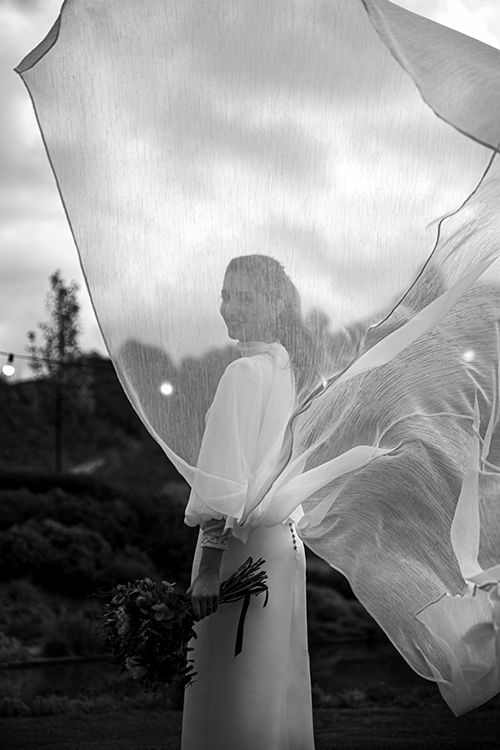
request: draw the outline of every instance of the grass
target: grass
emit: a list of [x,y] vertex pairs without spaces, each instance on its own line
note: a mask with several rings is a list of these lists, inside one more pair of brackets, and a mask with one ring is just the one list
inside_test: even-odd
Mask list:
[[[496,711],[478,710],[457,720],[444,705],[431,711],[397,708],[315,709],[313,713],[316,750],[438,750],[455,750],[460,747],[466,750],[484,750],[495,747],[498,734],[498,715]],[[182,722],[182,712],[155,708],[128,710],[110,710],[89,714],[19,717],[2,720],[2,739],[9,750],[121,750],[125,747],[129,750],[180,750],[180,738]]]
[[[167,691],[155,695],[142,689],[137,683],[125,677],[114,676],[104,692],[83,692],[73,698],[61,694],[39,695],[22,699],[5,692],[0,701],[1,747],[10,750],[124,750],[180,750],[182,712],[177,710]],[[312,692],[316,750],[399,750],[423,748],[477,750],[495,747],[500,719],[500,699],[495,699],[479,709],[459,718],[454,717],[431,683],[406,689],[397,688],[385,683],[374,683],[329,694],[315,684]]]

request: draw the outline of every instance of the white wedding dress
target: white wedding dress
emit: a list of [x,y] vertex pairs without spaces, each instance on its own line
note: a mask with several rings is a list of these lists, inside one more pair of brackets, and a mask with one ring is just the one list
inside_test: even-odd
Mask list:
[[[250,555],[254,560],[263,557],[268,578],[269,600],[264,608],[264,594],[252,596],[245,620],[242,651],[234,657],[236,635],[242,602],[220,604],[216,612],[195,624],[196,638],[190,642],[196,675],[192,684],[185,689],[181,750],[314,750],[310,675],[307,639],[305,551],[303,544],[296,534],[294,519],[300,518],[300,512],[283,524],[254,529],[245,543],[231,535],[227,536],[227,550],[223,555],[220,580],[226,580]],[[233,451],[235,471],[252,471],[256,464],[271,458],[276,439],[280,442],[288,411],[293,403],[293,381],[286,351],[279,343],[239,346],[243,358],[232,363],[225,372],[208,415],[200,460],[205,468],[215,470],[224,461],[230,461]],[[185,515],[193,524],[196,513],[201,514],[200,500],[192,493]],[[203,533],[200,529],[193,564],[191,582],[197,576],[201,558]],[[236,440],[234,433],[234,413],[243,429]],[[215,441],[222,435],[226,435],[226,452]],[[246,462],[241,462],[242,439]],[[225,430],[222,422],[225,418],[228,422]]]
[[[500,337],[498,292],[500,276],[500,51],[385,0],[209,0],[67,0],[54,27],[17,68],[30,94],[105,342],[123,389],[146,428],[192,489],[185,522],[203,529],[215,518],[230,535],[222,575],[250,555],[263,555],[269,575],[270,604],[252,600],[240,656],[232,657],[240,604],[224,606],[197,625],[197,684],[187,689],[183,748],[312,747],[300,543],[294,551],[288,522],[292,513],[302,542],[347,577],[356,596],[417,674],[436,683],[455,716],[479,707],[500,691]],[[319,369],[313,397],[300,382],[295,396],[286,350],[278,343],[250,348],[226,368],[228,337],[216,303],[222,278],[233,257],[257,253],[276,259],[289,273],[318,346],[317,358],[303,340],[293,351],[294,362]],[[290,430],[284,427],[296,406]]]

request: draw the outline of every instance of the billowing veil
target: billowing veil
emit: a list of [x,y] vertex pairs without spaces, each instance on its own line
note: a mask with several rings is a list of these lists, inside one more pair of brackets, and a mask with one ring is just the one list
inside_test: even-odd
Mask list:
[[[244,541],[255,526],[280,524],[302,507],[298,530],[305,544],[348,577],[354,591],[412,667],[423,677],[435,680],[456,715],[483,703],[500,689],[500,605],[499,262],[499,174],[495,152],[500,141],[500,51],[381,0],[106,0],[68,0],[48,37],[17,67],[31,96],[76,243],[99,323],[122,386],[145,425],[209,511],[229,519],[235,536]],[[296,385],[295,397],[274,446],[250,477],[228,465],[213,474],[198,462],[206,415],[224,371],[240,354],[218,311],[225,267],[234,257],[263,254],[281,262],[300,299],[303,330],[290,331],[287,347]],[[266,292],[279,295],[268,278]]]

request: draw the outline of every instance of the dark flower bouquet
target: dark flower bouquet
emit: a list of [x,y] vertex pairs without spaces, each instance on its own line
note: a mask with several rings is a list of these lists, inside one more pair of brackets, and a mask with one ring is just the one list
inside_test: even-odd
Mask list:
[[[188,656],[190,639],[196,636],[191,600],[186,594],[175,591],[175,583],[145,578],[116,586],[105,596],[112,597],[106,604],[102,616],[102,623],[107,642],[120,667],[120,675],[127,671],[147,688],[155,692],[166,684],[182,686],[189,685],[196,673]],[[268,600],[267,573],[259,568],[266,562],[260,557],[255,563],[250,556],[227,580],[221,583],[219,604],[243,600],[243,604],[236,637],[235,656],[241,651],[244,621],[251,595],[266,592],[264,607]]]

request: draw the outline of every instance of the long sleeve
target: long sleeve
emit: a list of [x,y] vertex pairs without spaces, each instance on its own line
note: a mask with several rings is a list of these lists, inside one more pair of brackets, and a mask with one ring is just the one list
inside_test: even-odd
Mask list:
[[[211,522],[229,517],[239,522],[244,512],[248,483],[256,460],[258,441],[266,400],[266,363],[246,356],[230,364],[221,378],[212,404],[206,416],[206,425],[198,460],[197,468],[201,470],[197,481],[194,485],[185,511],[185,523],[190,526],[199,525],[213,536],[216,528]],[[216,495],[214,491],[218,478],[223,489],[229,482],[236,492]]]

